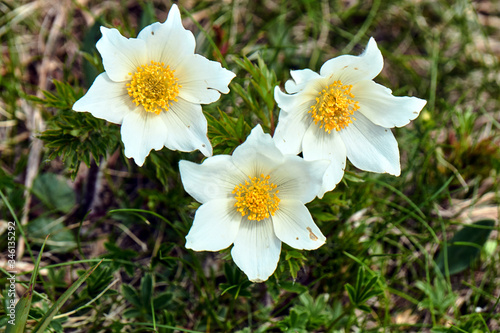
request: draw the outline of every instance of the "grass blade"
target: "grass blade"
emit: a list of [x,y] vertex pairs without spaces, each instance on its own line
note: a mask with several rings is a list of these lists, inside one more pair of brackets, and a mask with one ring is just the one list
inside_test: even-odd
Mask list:
[[38,275],[39,266],[44,248],[44,247],[49,236],[48,234],[41,247],[30,281],[28,289],[23,295],[16,305],[15,310],[16,317],[15,318],[14,325],[9,325],[8,323],[5,333],[20,333],[24,332],[25,325],[28,318],[30,308],[33,294],[33,289],[36,279],[37,273]]
[[44,316],[38,324],[33,331],[33,333],[41,332],[45,332],[45,330],[49,325],[53,318],[62,306],[69,298],[85,281],[94,271],[97,267],[101,264],[102,260],[93,267],[86,271],[86,273],[81,276],[77,281],[72,284],[54,304]]
[[28,316],[31,304],[33,292],[33,286],[30,284],[28,289],[18,302],[15,308],[15,312],[16,316],[14,321],[14,325],[8,324],[5,333],[20,333],[24,332],[24,330]]

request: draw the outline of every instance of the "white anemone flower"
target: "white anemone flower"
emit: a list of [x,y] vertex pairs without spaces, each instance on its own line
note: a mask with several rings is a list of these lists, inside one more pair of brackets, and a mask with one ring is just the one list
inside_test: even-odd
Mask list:
[[295,249],[315,250],[325,243],[325,237],[316,225],[304,204],[313,200],[320,189],[323,175],[329,161],[307,161],[295,155],[285,155],[276,146],[270,135],[264,133],[261,127],[257,125],[244,143],[235,149],[232,155],[219,155],[207,158],[201,165],[186,161],[180,161],[180,174],[185,190],[195,199],[202,204],[196,212],[193,224],[186,238],[186,247],[198,251],[219,251],[233,245],[231,252],[232,258],[241,270],[254,282],[264,282],[275,270],[279,260],[282,241]]
[[165,146],[171,150],[188,151],[199,150],[206,156],[212,156],[212,147],[207,137],[207,121],[202,112],[201,104],[211,103],[219,99],[221,93],[229,93],[228,84],[236,74],[221,67],[219,62],[209,60],[195,53],[195,39],[192,33],[183,27],[178,7],[174,4],[170,9],[167,20],[163,23],[154,23],[144,28],[135,39],[123,37],[118,30],[101,27],[102,38],[97,42],[96,46],[102,57],[105,72],[98,76],[86,94],[74,104],[73,110],[90,112],[96,117],[121,125],[121,137],[124,144],[126,157],[134,159],[138,166],[142,166],[151,149],[160,150]]
[[323,64],[319,74],[309,69],[291,71],[292,80],[286,81],[285,88],[288,94],[282,92],[279,87],[275,87],[275,98],[281,110],[277,127],[274,136],[277,147],[287,154],[297,154],[302,152],[305,160],[327,159],[332,162],[325,173],[322,189],[318,194],[320,198],[328,191],[332,190],[343,177],[347,156],[353,165],[362,170],[381,173],[385,172],[396,176],[400,176],[400,161],[398,145],[390,128],[404,126],[418,116],[427,101],[414,97],[393,97],[391,90],[372,81],[383,69],[383,57],[374,39],[370,38],[365,51],[359,56],[344,55],[329,60]]

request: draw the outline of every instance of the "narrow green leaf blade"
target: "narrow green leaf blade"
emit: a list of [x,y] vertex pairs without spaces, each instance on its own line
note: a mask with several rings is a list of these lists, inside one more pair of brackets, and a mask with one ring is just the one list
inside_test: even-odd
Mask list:
[[5,333],[23,333],[25,327],[29,312],[31,304],[33,292],[33,286],[30,284],[28,289],[18,302],[15,307],[15,316],[14,325],[11,325],[11,321],[8,322],[7,327]]
[[31,333],[44,332],[46,330],[53,318],[62,306],[69,298],[87,279],[102,262],[102,260],[94,266],[87,270],[85,274],[84,274],[66,290],[43,317],[38,324]]
[[356,287],[355,286],[356,293],[356,297],[360,297],[359,296],[362,292],[363,285],[364,281],[364,268],[362,267],[361,266],[358,270],[357,274]]
[[151,274],[148,273],[142,278],[141,283],[141,302],[145,309],[149,308],[149,306],[152,297],[153,283]]
[[348,294],[349,298],[351,302],[351,303],[355,304],[357,303],[356,294],[354,287],[348,283],[345,286],[345,288]]
[[48,234],[42,245],[37,259],[35,265],[30,281],[28,289],[23,295],[16,305],[15,310],[16,317],[13,325],[8,324],[5,333],[21,333],[25,331],[26,321],[27,321],[31,305],[33,293],[33,289],[39,269],[39,264],[40,264],[44,248],[49,235]]

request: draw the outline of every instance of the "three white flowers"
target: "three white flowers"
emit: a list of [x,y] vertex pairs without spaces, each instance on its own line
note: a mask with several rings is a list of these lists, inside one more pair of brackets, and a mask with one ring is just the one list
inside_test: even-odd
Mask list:
[[[309,69],[291,71],[292,80],[285,83],[286,94],[276,87],[275,98],[281,110],[274,138],[264,133],[259,125],[254,128],[245,142],[235,149],[232,155],[212,156],[212,147],[207,136],[207,121],[200,106],[218,100],[221,93],[229,93],[228,85],[235,75],[217,63],[194,53],[195,43],[194,35],[183,27],[178,7],[174,3],[164,24],[155,23],[144,28],[136,38],[124,38],[117,30],[101,27],[102,37],[96,45],[102,57],[105,72],[98,76],[86,94],[74,104],[73,110],[91,112],[94,116],[121,125],[121,135],[127,157],[133,158],[140,167],[152,149],[159,150],[165,146],[172,150],[188,151],[199,150],[208,157],[201,165],[180,160],[180,174],[185,190],[202,205],[196,212],[193,225],[186,238],[186,247],[198,251],[219,251],[234,244],[231,253],[235,262],[253,282],[266,281],[277,267],[281,250],[281,241],[297,249],[315,250],[326,242],[304,204],[334,189],[343,176],[347,157],[356,167],[368,171],[400,175],[398,144],[389,128],[405,126],[418,116],[427,101],[414,97],[394,97],[390,90],[372,81],[383,68],[383,59],[374,39],[370,39],[364,53],[359,56],[344,55],[327,61],[321,68],[319,74]],[[302,152],[303,158],[296,156]]]

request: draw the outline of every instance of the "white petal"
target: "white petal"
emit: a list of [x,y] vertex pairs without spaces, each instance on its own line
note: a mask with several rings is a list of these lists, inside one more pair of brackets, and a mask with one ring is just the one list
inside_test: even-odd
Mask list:
[[229,247],[236,239],[242,218],[241,214],[234,209],[234,200],[229,200],[224,199],[220,200],[212,200],[200,206],[196,212],[193,224],[186,238],[186,247],[198,251],[218,251]]
[[129,158],[133,158],[138,166],[142,166],[151,149],[160,150],[164,145],[168,129],[161,120],[160,116],[150,112],[141,111],[139,112],[131,112],[126,115],[121,128],[121,136],[125,149],[125,156]]
[[180,14],[178,7],[174,4],[170,9],[167,19],[164,23],[155,23],[146,27],[139,33],[138,38],[146,42],[149,60],[153,60],[158,62],[162,62],[174,69],[187,57],[194,54],[195,46],[195,39],[192,33],[183,27]]
[[274,97],[277,103],[279,108],[286,113],[303,113],[305,109],[307,111],[315,102],[316,95],[308,94],[303,92],[295,94],[290,95],[282,92],[278,85],[276,86],[274,92]]
[[188,152],[196,150],[200,150],[205,156],[212,156],[212,147],[207,136],[207,121],[202,112],[201,105],[188,102],[178,97],[178,101],[173,103],[168,111],[161,112],[160,116],[167,130],[165,142],[165,146],[172,150],[178,150]]
[[303,90],[297,93],[293,94],[287,94],[281,91],[280,87],[276,85],[274,92],[274,97],[279,107],[280,108],[288,113],[292,113],[301,112],[305,109],[308,111],[309,108],[316,103],[316,99],[319,95],[319,94],[329,83],[328,79],[320,77],[316,79],[308,81]]
[[175,75],[179,80],[178,82],[181,87],[179,90],[179,96],[193,103],[199,103],[206,104],[211,103],[219,99],[221,93],[229,93],[228,86],[231,80],[235,77],[234,73],[226,69],[222,68],[220,63],[215,61],[211,61],[200,55],[195,54],[185,58],[183,62],[176,67]]
[[321,76],[330,78],[330,81],[339,80],[344,84],[354,84],[359,81],[364,80],[370,80],[377,76],[381,71],[383,67],[383,57],[374,39],[371,37],[364,52],[360,56],[343,55],[329,60],[322,65],[320,72]]
[[294,248],[299,249],[313,250],[318,248],[325,243],[326,238],[314,222],[308,209],[299,200],[285,200],[280,202],[279,207],[272,219],[275,232],[277,237],[283,242]]
[[355,100],[359,102],[359,112],[363,113],[367,118],[377,125],[388,128],[405,126],[412,120],[416,118],[426,103],[426,101],[415,97],[397,97],[392,95],[391,90],[370,80],[361,81],[354,85],[351,91],[355,95]]
[[308,113],[312,104],[311,100],[305,99],[301,101],[300,96],[291,95],[287,95],[281,92],[277,86],[275,92],[275,98],[278,102],[278,104],[282,110],[280,111],[278,123],[273,136],[277,147],[285,154],[291,154],[296,155],[302,151],[302,143],[303,137],[312,120],[312,119]]
[[303,144],[303,155],[305,160],[321,160],[325,159],[330,161],[330,164],[326,170],[323,179],[323,183],[322,187],[318,193],[318,197],[322,198],[325,193],[334,189],[336,185],[341,181],[344,173],[346,161],[346,148],[338,132],[333,129],[331,133],[327,133],[323,128],[319,128],[319,122],[317,125],[313,122],[305,133]]
[[306,161],[298,156],[290,155],[286,155],[283,163],[270,173],[270,181],[277,185],[277,190],[279,190],[278,197],[282,200],[298,200],[303,203],[308,203],[314,199],[322,186],[323,175],[330,162],[326,160],[310,161]]
[[122,82],[130,79],[131,77],[130,73],[134,73],[138,67],[147,64],[148,60],[146,54],[146,45],[143,40],[132,38],[129,39],[121,35],[117,29],[110,29],[105,27],[101,27],[102,38],[97,42],[96,47],[101,55],[103,60],[103,65],[110,79],[117,82]]
[[278,168],[282,166],[284,160],[282,156],[277,159],[262,154],[258,152],[251,153],[253,154],[237,156],[237,158],[233,158],[233,163],[245,176],[240,183],[241,183],[250,178],[270,175],[273,170]]
[[234,198],[232,192],[237,185],[247,178],[242,172],[238,170],[232,162],[231,156],[227,155],[218,155],[207,158],[201,165],[192,162],[181,160],[178,164],[183,185],[186,191],[196,200],[202,204],[210,200],[223,198],[227,199]]
[[293,80],[288,80],[285,84],[285,88],[288,93],[294,93],[298,92],[303,89],[306,84],[311,80],[315,79],[320,78],[319,74],[309,69],[304,69],[302,70],[294,70],[290,71],[291,77],[292,75]]
[[357,119],[347,127],[339,132],[347,150],[347,158],[358,168],[367,171],[383,173],[384,172],[397,176],[400,174],[400,163],[398,145],[390,129],[384,128],[374,124],[359,112],[355,112],[354,117]]
[[278,263],[281,250],[281,242],[276,236],[273,229],[273,225],[271,220],[267,219],[260,221],[251,221],[244,219],[241,224],[231,252],[233,259],[237,265],[248,277],[252,282],[262,282],[266,280],[272,275],[276,268]]
[[262,173],[268,174],[269,171],[273,169],[283,161],[283,155],[279,149],[277,148],[273,139],[270,135],[264,133],[261,126],[257,125],[252,130],[246,141],[235,149],[232,155],[234,164],[248,176],[260,175]]
[[[337,159],[331,161],[324,174],[323,181],[322,185],[317,195],[321,200],[326,192],[332,191],[341,180],[344,174],[345,166],[345,156],[343,162],[341,162]],[[339,157],[340,159],[340,154]]]
[[97,77],[85,95],[73,104],[73,110],[90,112],[94,117],[106,120],[113,123],[121,124],[125,115],[137,108],[131,99],[127,92],[126,85],[122,82],[115,82],[109,79],[108,75],[104,72]]

